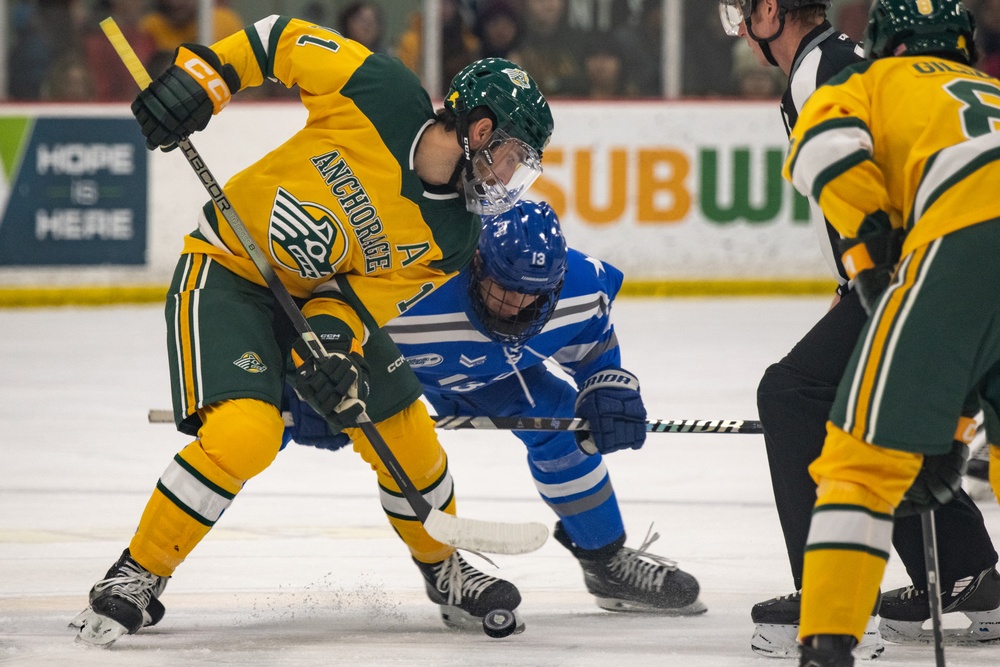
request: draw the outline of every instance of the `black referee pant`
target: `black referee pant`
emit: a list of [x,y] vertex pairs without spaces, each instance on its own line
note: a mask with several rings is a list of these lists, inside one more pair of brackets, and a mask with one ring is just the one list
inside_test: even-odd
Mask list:
[[[808,466],[820,455],[826,435],[826,425],[839,383],[867,318],[856,291],[851,289],[793,348],[784,358],[767,369],[759,385],[757,396],[759,417],[762,422],[774,496],[796,590],[802,587],[803,556],[817,487],[808,473]],[[935,512],[942,589],[947,590],[958,579],[975,575],[997,563],[998,557],[986,529],[982,515],[972,499],[962,490],[954,500]],[[920,516],[896,518],[894,525],[893,544],[913,583],[919,589],[927,589]]]

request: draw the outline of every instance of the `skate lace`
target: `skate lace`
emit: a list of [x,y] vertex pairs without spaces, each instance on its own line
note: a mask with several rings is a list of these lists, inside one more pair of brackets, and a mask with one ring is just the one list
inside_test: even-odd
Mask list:
[[119,568],[115,575],[99,581],[94,585],[94,589],[98,594],[110,589],[113,595],[122,597],[137,605],[141,609],[145,609],[148,605],[155,589],[160,583],[161,577],[151,573],[132,561],[125,561]]
[[440,564],[435,584],[438,591],[447,595],[447,604],[454,606],[459,605],[464,598],[478,599],[481,595],[496,579],[476,569],[464,561],[457,552]]
[[608,565],[610,572],[621,580],[643,590],[652,591],[659,591],[669,573],[677,570],[677,563],[664,557],[649,553],[646,549],[660,537],[659,533],[654,533],[651,525],[644,540],[636,550],[624,546],[613,556]]

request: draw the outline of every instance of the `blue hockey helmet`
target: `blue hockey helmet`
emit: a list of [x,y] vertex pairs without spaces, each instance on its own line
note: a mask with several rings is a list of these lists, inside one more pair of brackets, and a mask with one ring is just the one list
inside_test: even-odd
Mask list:
[[470,294],[474,310],[487,334],[495,341],[507,345],[520,345],[541,331],[552,316],[563,284],[567,263],[567,246],[557,217],[549,204],[541,202],[522,201],[506,212],[493,216],[484,217],[477,255],[473,261]]

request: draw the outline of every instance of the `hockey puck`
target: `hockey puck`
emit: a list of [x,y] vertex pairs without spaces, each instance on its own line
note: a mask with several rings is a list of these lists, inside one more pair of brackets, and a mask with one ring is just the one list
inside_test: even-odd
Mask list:
[[489,637],[496,638],[504,638],[514,633],[517,626],[517,622],[513,612],[505,609],[496,609],[487,613],[483,618],[482,624],[484,631]]

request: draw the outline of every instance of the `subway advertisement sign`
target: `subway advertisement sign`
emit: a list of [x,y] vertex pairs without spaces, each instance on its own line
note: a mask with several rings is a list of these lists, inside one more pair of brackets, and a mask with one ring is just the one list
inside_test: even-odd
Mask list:
[[575,247],[613,263],[634,278],[827,278],[831,276],[819,248],[810,202],[780,177],[787,144],[776,101],[770,102],[686,103],[633,103],[603,104],[595,114],[595,105],[565,102],[553,105],[556,129],[543,157],[544,170],[528,197],[548,200],[560,216],[568,241]]
[[147,153],[133,118],[0,116],[0,157],[3,169],[0,184],[0,205],[3,211],[0,223],[0,266],[144,265],[147,261]]

